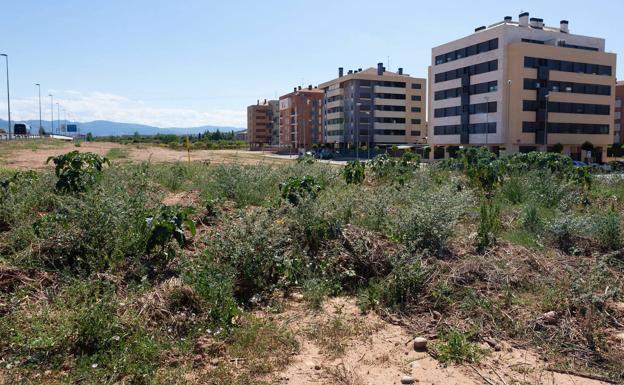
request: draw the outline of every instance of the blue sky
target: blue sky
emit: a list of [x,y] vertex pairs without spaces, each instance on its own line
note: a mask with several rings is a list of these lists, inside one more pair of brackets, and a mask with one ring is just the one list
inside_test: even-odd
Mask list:
[[[560,19],[569,19],[571,32],[607,38],[607,51],[624,54],[624,36],[621,23],[624,5],[620,0],[514,1],[475,0],[417,1],[283,0],[246,1],[172,0],[4,0],[1,5],[0,52],[10,54],[12,110],[14,119],[29,119],[39,116],[35,83],[42,83],[44,120],[50,116],[50,101],[47,95],[51,92],[73,119],[82,121],[102,119],[159,125],[165,127],[211,125],[246,126],[246,106],[259,99],[270,98],[289,92],[296,85],[317,84],[335,77],[338,67],[365,68],[390,59],[391,71],[400,66],[413,76],[426,77],[431,47],[470,33],[475,27],[499,21],[507,14],[516,18],[521,11],[530,11],[532,16],[544,18],[547,25],[557,25]],[[4,84],[4,64],[0,63],[0,118],[6,119],[6,90]],[[617,68],[618,78],[624,78],[624,68]]]

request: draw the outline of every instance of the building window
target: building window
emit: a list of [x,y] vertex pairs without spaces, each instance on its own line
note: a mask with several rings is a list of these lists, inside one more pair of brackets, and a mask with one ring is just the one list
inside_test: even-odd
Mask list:
[[419,136],[421,135],[421,131],[413,130],[410,132],[411,136]]
[[536,90],[540,88],[545,88],[554,92],[561,92],[585,94],[611,96],[611,85],[605,85],[557,81],[548,81],[524,78],[524,90]]
[[[486,133],[486,129],[488,134],[496,134],[496,122],[489,122],[491,123],[486,123],[468,124],[468,130],[469,134],[482,134]],[[452,125],[434,126],[434,135],[460,135],[462,125]]]
[[380,117],[376,117],[375,120],[376,123],[380,123],[397,124],[404,124],[405,122],[405,118],[396,118]]
[[[610,115],[610,106],[608,105],[589,104],[560,102],[548,102],[548,112],[559,113],[584,114],[593,115]],[[530,100],[523,100],[523,111],[536,111],[541,107],[545,107],[545,104]]]
[[499,42],[497,38],[477,44],[473,45],[436,56],[435,64],[438,65],[461,59],[467,57],[487,52],[498,49]]
[[412,101],[421,101],[422,99],[423,98],[419,95],[412,95],[411,98]]
[[401,106],[383,105],[375,105],[375,110],[378,111],[388,111],[401,112],[405,112],[405,106]]
[[411,110],[411,112],[418,113],[420,113],[422,111],[420,107],[412,107]]
[[610,66],[566,61],[550,59],[530,57],[525,57],[524,62],[525,68],[536,68],[545,67],[551,70],[566,72],[570,72],[590,74],[595,74],[605,76],[612,76],[612,67]]
[[422,89],[422,85],[419,83],[412,83],[411,88],[414,89]]
[[494,71],[498,70],[498,60],[493,60],[488,62],[487,62],[469,66],[435,74],[435,83],[443,82],[460,78],[465,75],[475,75]]
[[375,129],[374,132],[375,135],[383,135],[400,136],[404,136],[405,134],[405,130],[381,130]]
[[405,94],[399,94],[381,93],[375,93],[375,97],[378,98],[384,99],[388,99],[405,100]]
[[[609,125],[593,124],[567,123],[548,122],[548,124],[542,123],[541,127],[546,130],[548,134],[552,134],[556,133],[561,134],[597,134],[602,135],[609,134]],[[532,133],[537,131],[538,125],[540,123],[534,122],[528,122],[524,121],[522,128],[522,132],[527,133]]]
[[434,110],[434,117],[438,118],[456,116],[460,116],[464,111],[465,107],[470,115],[485,113],[493,113],[497,112],[497,102],[490,102],[488,103],[483,103],[475,104],[467,106],[456,106],[443,108],[439,108]]
[[421,123],[421,119],[411,119],[411,124],[418,125],[422,124]]

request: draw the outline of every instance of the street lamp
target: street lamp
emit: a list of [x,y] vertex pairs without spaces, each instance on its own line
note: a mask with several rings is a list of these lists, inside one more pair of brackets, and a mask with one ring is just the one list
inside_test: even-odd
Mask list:
[[53,136],[54,132],[54,125],[53,112],[53,108],[54,102],[53,95],[51,94],[49,94],[49,96],[51,99],[51,133]]
[[487,96],[485,96],[486,104],[486,122],[485,131],[486,147],[489,151],[489,102],[490,98]]
[[358,113],[359,115],[359,110],[362,104],[363,103],[359,102],[357,103],[356,104],[356,108],[357,107],[354,112],[354,122],[355,134],[357,139],[355,140],[356,146],[356,158],[359,162],[359,142],[360,138],[359,131],[359,120]]
[[549,93],[545,95],[546,102],[545,117],[545,129],[544,136],[545,152],[548,152],[548,107],[550,95],[550,93]]
[[6,54],[0,54],[0,56],[4,56],[6,60],[6,70],[7,92],[7,98],[8,120],[8,136],[10,141],[12,137],[11,131],[12,133],[11,126],[11,121],[10,100],[10,96],[9,75],[9,68],[8,55]]
[[41,90],[40,83],[38,83],[34,84],[38,87],[39,108],[39,117],[40,125],[39,132],[40,134],[44,131],[43,129],[42,122],[42,118],[41,99]]
[[57,104],[57,130],[59,135],[61,134],[60,117],[60,105],[57,101],[56,106]]

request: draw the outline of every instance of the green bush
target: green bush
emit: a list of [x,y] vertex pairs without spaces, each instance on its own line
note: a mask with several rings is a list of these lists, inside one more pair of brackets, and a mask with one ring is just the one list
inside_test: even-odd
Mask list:
[[323,188],[316,180],[314,177],[306,175],[301,177],[295,176],[289,177],[287,181],[279,185],[282,197],[282,198],[286,200],[291,204],[295,206],[307,199],[314,199]]
[[185,207],[183,208],[179,207],[161,206],[157,214],[146,219],[149,235],[146,245],[146,250],[149,254],[154,248],[159,247],[162,253],[170,241],[174,240],[182,247],[186,246],[186,238],[185,231],[189,231],[194,236],[196,232],[195,222],[188,217],[193,212],[193,208]]
[[354,161],[349,161],[345,167],[343,171],[346,183],[349,184],[354,184],[358,185],[363,183],[365,178],[365,163],[363,163],[358,160]]
[[386,308],[401,309],[408,305],[417,301],[417,296],[420,294],[425,277],[425,272],[420,258],[404,257],[405,256],[394,259],[392,270],[386,277],[373,279],[367,288],[365,288],[358,298],[358,302],[360,309],[364,311],[381,307]]
[[402,210],[399,215],[391,220],[395,221],[391,226],[395,237],[404,243],[413,250],[428,250],[435,253],[440,252],[446,247],[448,241],[454,234],[456,225],[460,219],[466,212],[470,202],[466,193],[457,191],[448,185],[435,189],[419,192],[414,196],[409,206]]
[[54,157],[49,157],[45,163],[49,163],[51,159],[55,165],[55,172],[58,179],[56,186],[56,190],[67,193],[83,192],[96,183],[100,179],[104,163],[111,165],[108,159],[99,155],[91,153],[81,153],[77,151],[73,151],[68,153]]
[[492,200],[483,199],[480,205],[479,216],[479,224],[477,234],[477,248],[479,251],[483,251],[496,244],[497,234],[500,229],[500,207],[491,201]]
[[611,210],[600,212],[594,215],[593,218],[592,231],[593,235],[603,249],[608,250],[616,250],[621,248],[622,246],[621,218],[618,212],[612,209]]

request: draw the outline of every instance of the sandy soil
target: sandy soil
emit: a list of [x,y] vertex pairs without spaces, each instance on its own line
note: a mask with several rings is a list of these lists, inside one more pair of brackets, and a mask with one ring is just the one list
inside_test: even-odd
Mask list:
[[[417,384],[454,385],[501,385],[524,384],[571,385],[597,385],[606,383],[590,379],[548,371],[545,363],[539,360],[537,354],[525,350],[515,349],[503,342],[504,349],[498,353],[491,349],[485,359],[478,365],[457,366],[453,365],[445,367],[425,352],[416,352],[410,343],[414,336],[408,334],[404,328],[384,321],[372,313],[362,317],[353,299],[337,298],[326,302],[322,311],[307,310],[303,303],[290,303],[286,311],[276,316],[278,320],[290,327],[299,338],[301,349],[288,367],[276,376],[279,383],[297,385],[337,384],[352,385],[377,385],[400,384],[402,376],[409,375],[415,379]],[[339,314],[351,325],[360,331],[347,339],[344,354],[339,357],[332,357],[305,332],[315,325],[322,324]]]
[[[41,169],[53,166],[44,164],[49,157],[62,154],[74,150],[78,150],[82,152],[92,152],[105,156],[112,148],[121,148],[127,151],[128,157],[115,160],[117,162],[136,162],[149,161],[157,163],[183,161],[188,160],[186,151],[178,151],[155,146],[138,146],[126,145],[104,142],[82,142],[81,147],[77,147],[72,143],[48,145],[44,143],[37,143],[35,148],[12,148],[0,142],[0,165],[10,168],[19,169]],[[234,163],[247,164],[270,163],[288,163],[290,159],[272,157],[265,153],[242,150],[197,150],[191,152],[191,161],[209,161],[213,163]]]

